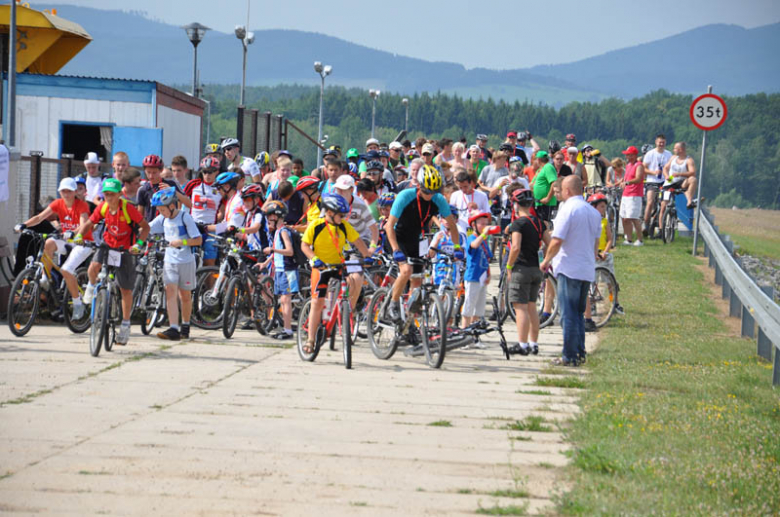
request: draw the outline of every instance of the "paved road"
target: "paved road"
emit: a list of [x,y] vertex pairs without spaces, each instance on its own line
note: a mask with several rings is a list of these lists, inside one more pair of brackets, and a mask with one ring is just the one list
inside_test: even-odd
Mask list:
[[[494,338],[485,339],[487,350],[466,350],[449,353],[439,372],[399,353],[389,361],[376,360],[365,342],[354,351],[354,371],[344,370],[339,351],[322,353],[315,363],[302,363],[293,348],[277,348],[253,331],[237,332],[235,339],[226,342],[218,332],[193,331],[193,340],[172,345],[141,335],[136,326],[128,346],[91,358],[86,335],[77,336],[58,326],[37,326],[23,339],[14,338],[3,323],[0,338],[0,513],[19,513],[216,515],[221,514],[438,514],[471,513],[482,507],[528,504],[531,514],[550,506],[550,497],[564,485],[559,484],[566,448],[556,422],[563,422],[577,410],[573,391],[532,385],[560,348],[560,327],[543,331],[541,355],[505,361]],[[508,431],[506,425],[533,415],[544,416],[553,432]],[[520,499],[491,495],[498,490],[523,490],[528,496]],[[541,389],[552,395],[517,393]]]

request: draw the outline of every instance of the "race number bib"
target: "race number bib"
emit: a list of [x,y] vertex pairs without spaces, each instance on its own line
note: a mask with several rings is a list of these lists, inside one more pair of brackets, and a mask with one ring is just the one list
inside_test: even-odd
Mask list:
[[424,257],[428,252],[429,248],[429,243],[427,238],[424,237],[420,239],[419,244],[419,255],[420,257]]
[[121,267],[121,252],[112,250],[109,250],[108,261],[108,266]]
[[665,190],[663,193],[663,198],[661,198],[665,201],[670,201],[672,197],[672,191],[668,190]]

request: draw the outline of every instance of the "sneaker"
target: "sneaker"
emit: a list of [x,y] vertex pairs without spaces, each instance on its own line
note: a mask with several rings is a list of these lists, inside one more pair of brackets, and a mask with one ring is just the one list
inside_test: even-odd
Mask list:
[[518,343],[510,347],[508,352],[511,354],[517,354],[525,356],[529,355],[530,349],[527,343]]
[[621,243],[624,245],[633,245],[633,242],[627,239],[623,239],[625,240]]
[[91,304],[93,299],[94,295],[95,286],[91,284],[88,284],[86,288],[82,297],[83,303],[86,304]]
[[[488,348],[487,346],[478,339],[471,345],[474,349],[484,350]],[[528,354],[523,354],[526,355]]]
[[82,303],[77,305],[74,303],[72,313],[71,320],[79,321],[84,318],[86,311],[86,306]]
[[180,335],[182,339],[189,339],[190,337],[190,325],[182,325],[180,329]]
[[169,327],[166,331],[157,333],[157,337],[161,339],[174,341],[178,341],[181,339],[181,335],[178,329],[174,329],[173,327]]
[[40,277],[40,282],[39,282],[41,290],[48,290],[49,286],[49,282],[48,277],[44,274]]
[[253,330],[257,327],[255,323],[252,319],[248,319],[240,328],[240,330]]
[[121,325],[118,334],[116,338],[116,344],[121,345],[126,345],[129,340],[130,330],[130,326]]
[[531,343],[530,342],[531,352],[533,355],[538,355],[539,351],[538,343]]
[[597,331],[597,327],[592,319],[586,319],[584,323],[585,332],[593,332]]
[[394,302],[392,301],[388,304],[386,314],[387,318],[393,322],[397,322],[401,319],[400,314],[400,302]]
[[292,331],[289,331],[283,330],[271,336],[274,339],[279,340],[283,340],[292,339],[293,335]]
[[618,303],[615,307],[615,313],[619,315],[625,315],[624,308],[619,304]]
[[643,241],[641,241],[637,240],[637,241],[633,243],[633,246],[638,247],[644,246]]

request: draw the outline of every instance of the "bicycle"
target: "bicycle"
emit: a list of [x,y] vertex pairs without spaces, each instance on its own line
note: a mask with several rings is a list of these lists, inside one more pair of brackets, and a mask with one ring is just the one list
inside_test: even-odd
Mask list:
[[605,326],[615,312],[617,301],[617,295],[618,289],[617,282],[613,274],[605,266],[596,267],[594,282],[589,285],[588,295],[591,305],[591,310],[592,318],[597,328]]
[[262,251],[249,251],[234,246],[230,251],[225,262],[231,261],[235,263],[228,279],[224,300],[224,314],[222,320],[223,335],[229,339],[234,333],[239,320],[242,316],[254,321],[256,329],[260,334],[265,335],[271,330],[276,323],[278,305],[274,294],[273,281],[270,276],[264,275],[258,278],[259,271],[257,271],[258,261],[263,255]]
[[[47,270],[43,265],[44,253],[43,242],[50,237],[60,237],[61,233],[45,234],[40,234],[31,230],[23,230],[22,234],[30,236],[37,242],[39,250],[36,257],[27,257],[27,265],[14,281],[11,290],[8,303],[8,324],[11,331],[16,337],[22,337],[28,333],[34,324],[40,310],[41,296],[45,294],[45,302],[50,314],[54,313],[57,309],[61,310],[65,323],[73,333],[84,333],[90,326],[90,316],[85,312],[83,317],[78,320],[72,320],[72,298],[61,276],[58,281],[52,274],[52,270],[61,273],[60,267],[51,262],[51,270]],[[82,296],[88,281],[87,270],[84,266],[76,270],[76,277],[80,295]]]
[[102,257],[100,270],[91,309],[92,324],[90,338],[90,352],[93,357],[98,357],[102,345],[107,352],[111,351],[116,340],[117,329],[121,324],[122,320],[121,295],[118,283],[115,277],[115,271],[121,264],[122,252],[111,248],[105,243],[99,245],[86,243],[97,250],[106,250]]
[[146,252],[143,257],[147,262],[147,272],[146,279],[142,294],[140,297],[139,306],[143,313],[141,328],[143,334],[148,335],[164,321],[166,310],[166,291],[163,277],[164,255],[164,238],[159,236],[153,236],[149,238]]
[[622,197],[622,189],[618,187],[607,187],[604,191],[608,199],[607,212],[608,221],[612,230],[612,248],[617,245],[618,234],[620,223],[620,205]]
[[662,188],[665,200],[668,202],[664,213],[662,229],[662,237],[664,244],[671,244],[674,240],[678,224],[678,220],[676,204],[676,196],[686,191],[674,184]]
[[441,271],[441,279],[436,292],[444,305],[445,321],[449,322],[453,319],[453,323],[457,328],[460,324],[462,306],[464,302],[465,291],[459,273],[458,276],[459,281],[456,285],[452,278],[454,269],[457,267],[456,261],[451,253],[449,253],[436,247],[429,248],[442,256],[436,258],[436,262],[443,262],[443,267]]
[[227,283],[235,266],[234,261],[227,259],[224,252],[233,248],[237,241],[233,238],[210,234],[216,240],[215,245],[219,251],[219,266],[203,266],[197,269],[196,276],[196,286],[193,292],[193,306],[191,318],[191,322],[194,326],[206,330],[215,330],[222,327],[222,322]]
[[[656,234],[657,229],[660,233],[661,227],[661,221],[659,221],[661,197],[659,188],[654,200],[653,206],[651,210],[651,214],[649,227],[647,229],[647,237],[654,239],[660,238],[662,236]],[[660,188],[660,185],[656,184],[645,183],[645,195],[643,199],[643,209],[642,213],[644,214],[646,209],[646,201],[647,193],[649,188],[656,188],[655,186],[651,187],[647,185],[656,185]]]
[[352,369],[352,349],[354,328],[357,327],[356,320],[353,316],[350,299],[349,286],[347,279],[349,275],[345,266],[349,265],[353,266],[360,265],[360,262],[348,261],[342,264],[324,264],[321,273],[338,272],[339,279],[331,279],[326,294],[326,304],[322,312],[321,322],[316,332],[314,347],[309,353],[303,348],[308,344],[309,328],[309,318],[313,301],[311,298],[305,303],[299,315],[296,338],[299,357],[304,361],[313,362],[316,358],[325,340],[329,338],[331,351],[335,348],[336,327],[340,330],[342,337],[342,349],[345,368]]
[[[390,359],[403,341],[410,346],[421,345],[428,365],[433,368],[440,368],[445,357],[447,338],[446,320],[442,300],[436,295],[437,287],[433,282],[430,273],[413,273],[412,278],[424,278],[422,285],[413,289],[404,303],[400,304],[400,322],[388,322],[385,317],[391,297],[389,287],[382,287],[375,292],[369,304],[368,313],[368,336],[370,345],[376,357],[383,360]],[[409,258],[407,262],[411,265],[421,265],[429,271],[434,261],[428,258],[422,257],[417,259]],[[385,338],[389,338],[385,344]]]

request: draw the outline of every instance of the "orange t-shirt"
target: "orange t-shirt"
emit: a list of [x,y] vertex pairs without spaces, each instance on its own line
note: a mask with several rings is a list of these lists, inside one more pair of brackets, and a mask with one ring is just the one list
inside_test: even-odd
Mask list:
[[[81,214],[85,214],[90,215],[89,206],[84,200],[75,199],[73,205],[68,209],[64,199],[60,198],[52,202],[49,207],[57,216],[63,232],[68,231],[76,231],[80,225]],[[92,233],[91,231],[84,235],[84,240],[92,240]]]
[[534,170],[532,166],[528,166],[524,168],[524,173],[529,183],[530,184],[533,180],[535,174]]

